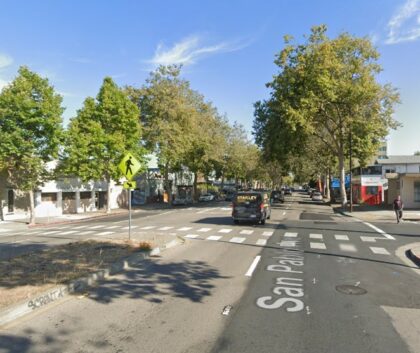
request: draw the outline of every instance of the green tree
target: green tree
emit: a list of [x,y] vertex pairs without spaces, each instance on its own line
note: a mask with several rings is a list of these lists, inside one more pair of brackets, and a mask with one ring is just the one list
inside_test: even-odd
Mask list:
[[61,106],[62,97],[55,93],[54,89],[49,83],[48,79],[41,77],[26,67],[20,67],[17,77],[7,86],[3,90],[0,95],[0,169],[7,170],[8,181],[12,186],[28,193],[30,202],[30,224],[35,223],[35,211],[34,192],[42,183],[50,178],[52,173],[46,164],[57,157],[59,147],[62,136],[62,114],[65,109]]
[[395,105],[399,100],[398,92],[389,84],[381,85],[377,80],[377,76],[381,70],[378,60],[379,55],[369,39],[354,37],[346,33],[340,34],[336,39],[327,38],[325,26],[314,27],[305,44],[292,44],[289,37],[285,37],[285,47],[277,56],[275,62],[280,71],[267,86],[272,90],[269,104],[257,104],[256,109],[257,119],[255,129],[258,141],[275,151],[278,145],[284,148],[284,143],[275,138],[278,129],[290,128],[288,130],[298,132],[302,142],[306,143],[305,137],[312,136],[320,140],[330,155],[337,158],[339,167],[341,191],[343,206],[347,203],[344,183],[345,169],[345,159],[349,149],[349,142],[351,137],[353,154],[362,163],[375,153],[381,140],[387,135],[390,128],[397,128],[398,124],[392,117]]
[[420,151],[415,151],[414,154],[416,156],[420,156]]
[[140,144],[141,130],[138,118],[139,114],[138,108],[120,88],[115,84],[111,78],[107,77],[104,80],[96,99],[89,97],[85,100],[82,108],[77,112],[77,116],[71,120],[66,135],[66,141],[61,160],[61,172],[80,177],[82,181],[103,180],[107,182],[107,212],[111,212],[110,201],[111,181],[119,181],[122,176],[118,166],[123,156],[130,150],[145,166],[144,159],[145,150]]

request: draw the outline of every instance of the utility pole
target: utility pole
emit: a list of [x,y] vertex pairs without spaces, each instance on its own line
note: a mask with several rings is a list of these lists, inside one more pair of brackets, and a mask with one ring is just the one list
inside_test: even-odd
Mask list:
[[350,126],[349,141],[349,150],[350,148],[349,155],[349,164],[350,174],[349,174],[350,190],[349,198],[350,204],[350,212],[353,212],[353,205],[352,186],[352,130]]

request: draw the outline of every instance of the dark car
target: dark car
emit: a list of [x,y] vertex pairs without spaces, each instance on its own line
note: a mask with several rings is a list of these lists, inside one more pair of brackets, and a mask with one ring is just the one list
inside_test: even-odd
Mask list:
[[233,202],[232,213],[232,217],[236,225],[240,221],[252,221],[258,223],[265,224],[266,219],[269,219],[271,215],[271,209],[269,193],[267,192],[258,192],[251,191],[247,192],[238,192],[235,196]]
[[292,195],[292,190],[289,188],[285,188],[284,190],[284,194],[287,195]]
[[272,201],[275,202],[282,202],[282,204],[285,200],[284,197],[284,193],[281,191],[280,191],[274,190],[276,191],[272,191],[271,196]]

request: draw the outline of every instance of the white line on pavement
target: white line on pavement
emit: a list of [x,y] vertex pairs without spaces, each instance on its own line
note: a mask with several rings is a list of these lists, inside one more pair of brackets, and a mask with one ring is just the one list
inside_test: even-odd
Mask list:
[[366,242],[376,242],[376,238],[375,237],[365,236],[360,236],[361,241]]
[[323,235],[322,234],[310,233],[309,237],[313,239],[323,239]]
[[256,243],[256,245],[265,246],[267,243],[267,239],[258,239]]
[[233,230],[231,229],[222,229],[217,232],[221,233],[229,233]]
[[200,236],[197,234],[188,234],[184,236],[186,237],[184,238],[189,238],[194,239]]
[[78,234],[80,235],[86,235],[94,233],[95,232],[91,230],[89,231],[83,231]]
[[218,209],[218,207],[214,207],[212,208],[208,208],[197,212],[195,213],[200,214],[212,211]]
[[196,231],[200,232],[207,232],[211,230],[213,228],[201,228]]
[[234,237],[230,239],[229,242],[236,243],[242,243],[244,242],[246,238],[240,237]]
[[371,251],[376,254],[390,255],[390,254],[385,248],[379,247],[370,247]]
[[96,235],[103,236],[110,235],[115,233],[116,232],[109,231],[106,231],[99,233]]
[[[155,226],[146,226],[139,229],[144,230],[149,230],[157,227]],[[129,229],[126,227],[124,228],[122,229]]]
[[90,227],[87,229],[95,229],[104,227],[104,225],[98,225]]
[[261,260],[261,256],[256,256],[245,275],[246,276],[251,277],[260,260]]
[[273,235],[273,231],[266,231],[262,233],[262,236],[268,236],[269,237]]
[[76,231],[72,230],[74,231],[68,231],[62,232],[58,235],[67,235],[77,233],[77,231]]
[[[139,227],[135,225],[131,225],[131,229],[137,228]],[[124,230],[128,230],[129,228],[129,226],[121,228]],[[150,229],[155,228],[155,226],[152,226],[152,228],[147,228]]]
[[284,240],[279,243],[279,245],[282,247],[296,247],[297,243],[297,241],[286,241]]
[[284,237],[297,237],[298,233],[288,232],[287,231],[284,235]]
[[339,235],[338,234],[334,235],[334,236],[336,240],[341,240],[348,241],[349,239],[350,238],[346,235]]
[[215,241],[217,241],[223,237],[221,236],[210,236],[206,238],[206,240]]
[[193,229],[190,227],[182,227],[177,230],[179,231],[187,231]]
[[363,223],[376,231],[381,234],[386,238],[391,240],[395,240],[396,239],[392,236],[386,233],[386,232],[379,228],[367,222],[363,222]]
[[244,234],[249,235],[253,233],[255,231],[251,230],[243,230],[239,233],[242,234]]
[[310,242],[310,247],[313,249],[324,249],[325,251],[326,247],[324,243],[320,243]]
[[356,252],[357,252],[357,251],[356,247],[352,244],[346,244],[342,243],[344,244],[339,244],[339,247],[341,251]]
[[121,226],[113,225],[115,226],[111,226],[104,228],[107,229],[109,229],[107,230],[112,229],[119,228]]
[[286,213],[285,210],[282,214],[283,216],[287,214]]
[[166,226],[164,227],[158,228],[158,230],[163,230],[161,231],[169,230],[175,227],[170,226]]

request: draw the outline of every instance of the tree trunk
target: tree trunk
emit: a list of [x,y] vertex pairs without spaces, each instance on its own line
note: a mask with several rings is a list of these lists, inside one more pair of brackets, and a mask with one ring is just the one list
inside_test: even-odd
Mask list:
[[345,154],[341,153],[339,155],[339,162],[340,182],[340,194],[342,203],[342,207],[343,209],[346,207],[347,203],[347,199],[345,185],[345,172],[344,159],[344,155]]
[[197,172],[194,172],[194,176],[193,191],[193,200],[196,201],[198,200],[198,192],[197,188],[198,174]]
[[106,181],[107,181],[107,203],[106,210],[107,214],[110,214],[111,212],[111,181],[109,177],[108,177]]
[[169,176],[169,167],[168,162],[165,166],[164,179],[165,190],[168,194],[168,203],[171,204],[172,204],[172,188],[170,187]]
[[34,225],[35,223],[35,208],[34,191],[32,190],[29,191],[30,210],[30,218],[29,223],[30,225]]
[[328,200],[330,200],[331,196],[330,189],[330,169],[328,168],[326,176],[326,195],[325,195]]

